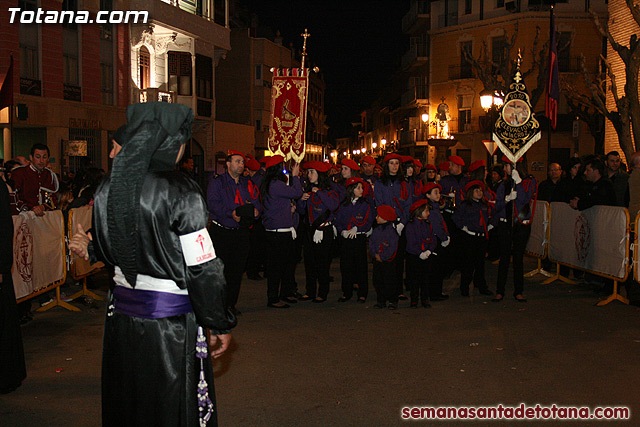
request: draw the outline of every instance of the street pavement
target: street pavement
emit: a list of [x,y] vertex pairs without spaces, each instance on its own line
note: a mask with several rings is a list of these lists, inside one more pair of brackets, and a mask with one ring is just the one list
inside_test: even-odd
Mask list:
[[[457,287],[458,275],[445,282],[451,300],[433,303],[433,309],[409,309],[407,300],[396,311],[374,309],[375,294],[372,289],[366,304],[338,303],[340,277],[337,258],[331,266],[335,279],[328,301],[320,305],[302,301],[283,311],[266,307],[266,281],[244,280],[238,309],[242,311],[230,352],[215,363],[219,423],[224,426],[402,426],[401,409],[406,406],[484,406],[555,405],[586,407],[623,406],[631,408],[631,420],[602,422],[597,420],[534,422],[529,425],[640,425],[636,411],[640,409],[640,309],[617,302],[601,307],[594,306],[598,298],[587,284],[570,285],[560,282],[542,286],[542,275],[524,281],[528,304],[518,303],[511,297],[512,283],[508,281],[506,298],[499,304],[484,296],[461,297]],[[100,426],[100,361],[104,301],[89,305],[75,302],[82,312],[70,312],[60,308],[36,314],[35,319],[22,327],[28,376],[21,388],[8,395],[0,395],[0,426]],[[521,425],[519,421],[421,421],[420,425]],[[97,293],[105,296],[107,279],[103,274],[92,281]],[[495,285],[497,265],[487,264],[487,281]],[[296,275],[301,292],[304,286],[304,267],[300,264]],[[533,259],[526,259],[526,272],[534,267]]]

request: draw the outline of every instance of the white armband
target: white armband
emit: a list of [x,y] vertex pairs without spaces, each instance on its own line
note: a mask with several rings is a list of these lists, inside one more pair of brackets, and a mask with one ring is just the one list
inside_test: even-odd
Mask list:
[[193,266],[205,263],[216,258],[216,256],[212,241],[206,228],[184,235],[179,236],[182,248],[183,255],[186,262],[187,266]]

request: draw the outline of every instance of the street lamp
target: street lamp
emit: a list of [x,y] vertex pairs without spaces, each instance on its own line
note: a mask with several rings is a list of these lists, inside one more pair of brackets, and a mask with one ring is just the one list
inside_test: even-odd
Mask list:
[[374,142],[372,144],[372,149],[376,149],[377,148],[377,144],[378,143]]
[[363,147],[361,150],[361,151],[363,154],[366,153],[366,147]]
[[428,128],[429,114],[425,113],[424,112],[421,116],[422,124],[422,136],[421,141],[426,141],[428,138]]
[[[494,91],[490,91],[486,89],[480,92],[480,100],[482,108],[484,109],[486,113],[490,113],[489,134],[489,140],[492,140],[492,129],[494,126],[497,119],[496,114],[500,108],[503,104],[503,99],[501,95]],[[487,153],[487,165],[491,165],[491,154]]]

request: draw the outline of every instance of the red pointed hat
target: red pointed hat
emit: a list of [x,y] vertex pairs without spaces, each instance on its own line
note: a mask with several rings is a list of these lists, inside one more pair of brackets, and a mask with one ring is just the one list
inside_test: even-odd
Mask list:
[[465,185],[464,190],[466,192],[468,191],[473,187],[479,186],[484,192],[484,184],[482,181],[478,180],[474,180],[472,181],[471,181]]
[[355,184],[361,183],[364,189],[365,185],[366,187],[366,182],[360,178],[354,177],[350,177],[352,178],[347,179],[345,183],[345,187],[348,187]]
[[247,158],[244,153],[234,150],[230,149],[227,154],[228,156],[232,156],[237,155],[242,157],[245,162],[247,161]]
[[484,160],[477,160],[473,162],[472,162],[469,167],[467,171],[472,172],[477,169],[481,167],[486,167],[486,161]]
[[377,207],[376,211],[378,216],[387,221],[391,222],[395,221],[397,217],[395,211],[391,206],[387,205],[381,205]]
[[371,156],[369,155],[365,155],[367,156],[364,156],[361,162],[361,164],[363,163],[367,163],[371,165],[376,165],[375,159]]
[[465,162],[464,161],[460,156],[455,155],[449,157],[449,162],[462,166],[465,166]]
[[440,170],[444,170],[448,171],[449,167],[449,163],[450,162],[446,161],[439,164],[438,167]]
[[396,153],[390,153],[385,156],[383,160],[383,163],[385,163],[393,159],[396,159],[400,161],[401,163],[403,160],[403,156],[400,155]]
[[[432,170],[436,172],[438,171],[437,167],[435,165],[431,164],[426,164],[423,169],[426,171],[427,170]],[[448,168],[448,163],[447,165],[447,170]]]
[[410,207],[410,212],[412,213],[418,208],[423,205],[425,205],[429,203],[429,200],[427,199],[420,199],[413,203]]
[[256,160],[252,158],[248,160],[245,165],[247,168],[248,169],[252,171],[258,171],[260,168],[260,163]]
[[360,170],[360,167],[354,160],[347,158],[343,159],[342,158],[341,164],[350,168],[353,170]]
[[265,167],[268,168],[284,162],[284,157],[280,155],[273,155],[275,156],[270,156],[265,162]]
[[432,182],[429,182],[423,185],[423,187],[422,192],[423,190],[423,194],[428,194],[432,189],[437,188],[441,191],[442,191],[442,187],[440,184]]
[[323,162],[319,161],[306,161],[302,166],[303,169],[313,169],[319,172],[327,172],[331,167],[332,166],[328,163]]

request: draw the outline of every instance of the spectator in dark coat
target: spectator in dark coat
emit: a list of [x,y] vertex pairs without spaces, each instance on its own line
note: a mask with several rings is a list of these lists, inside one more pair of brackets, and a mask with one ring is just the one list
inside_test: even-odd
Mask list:
[[569,184],[562,176],[562,169],[559,163],[553,163],[549,165],[548,178],[540,183],[538,187],[538,200],[541,200],[549,202],[568,202]]
[[599,159],[594,157],[586,162],[585,170],[585,174],[588,184],[585,194],[581,197],[576,196],[570,202],[570,206],[575,209],[584,210],[596,205],[603,205],[616,206],[616,198],[613,185],[604,175],[605,171],[604,163]]

